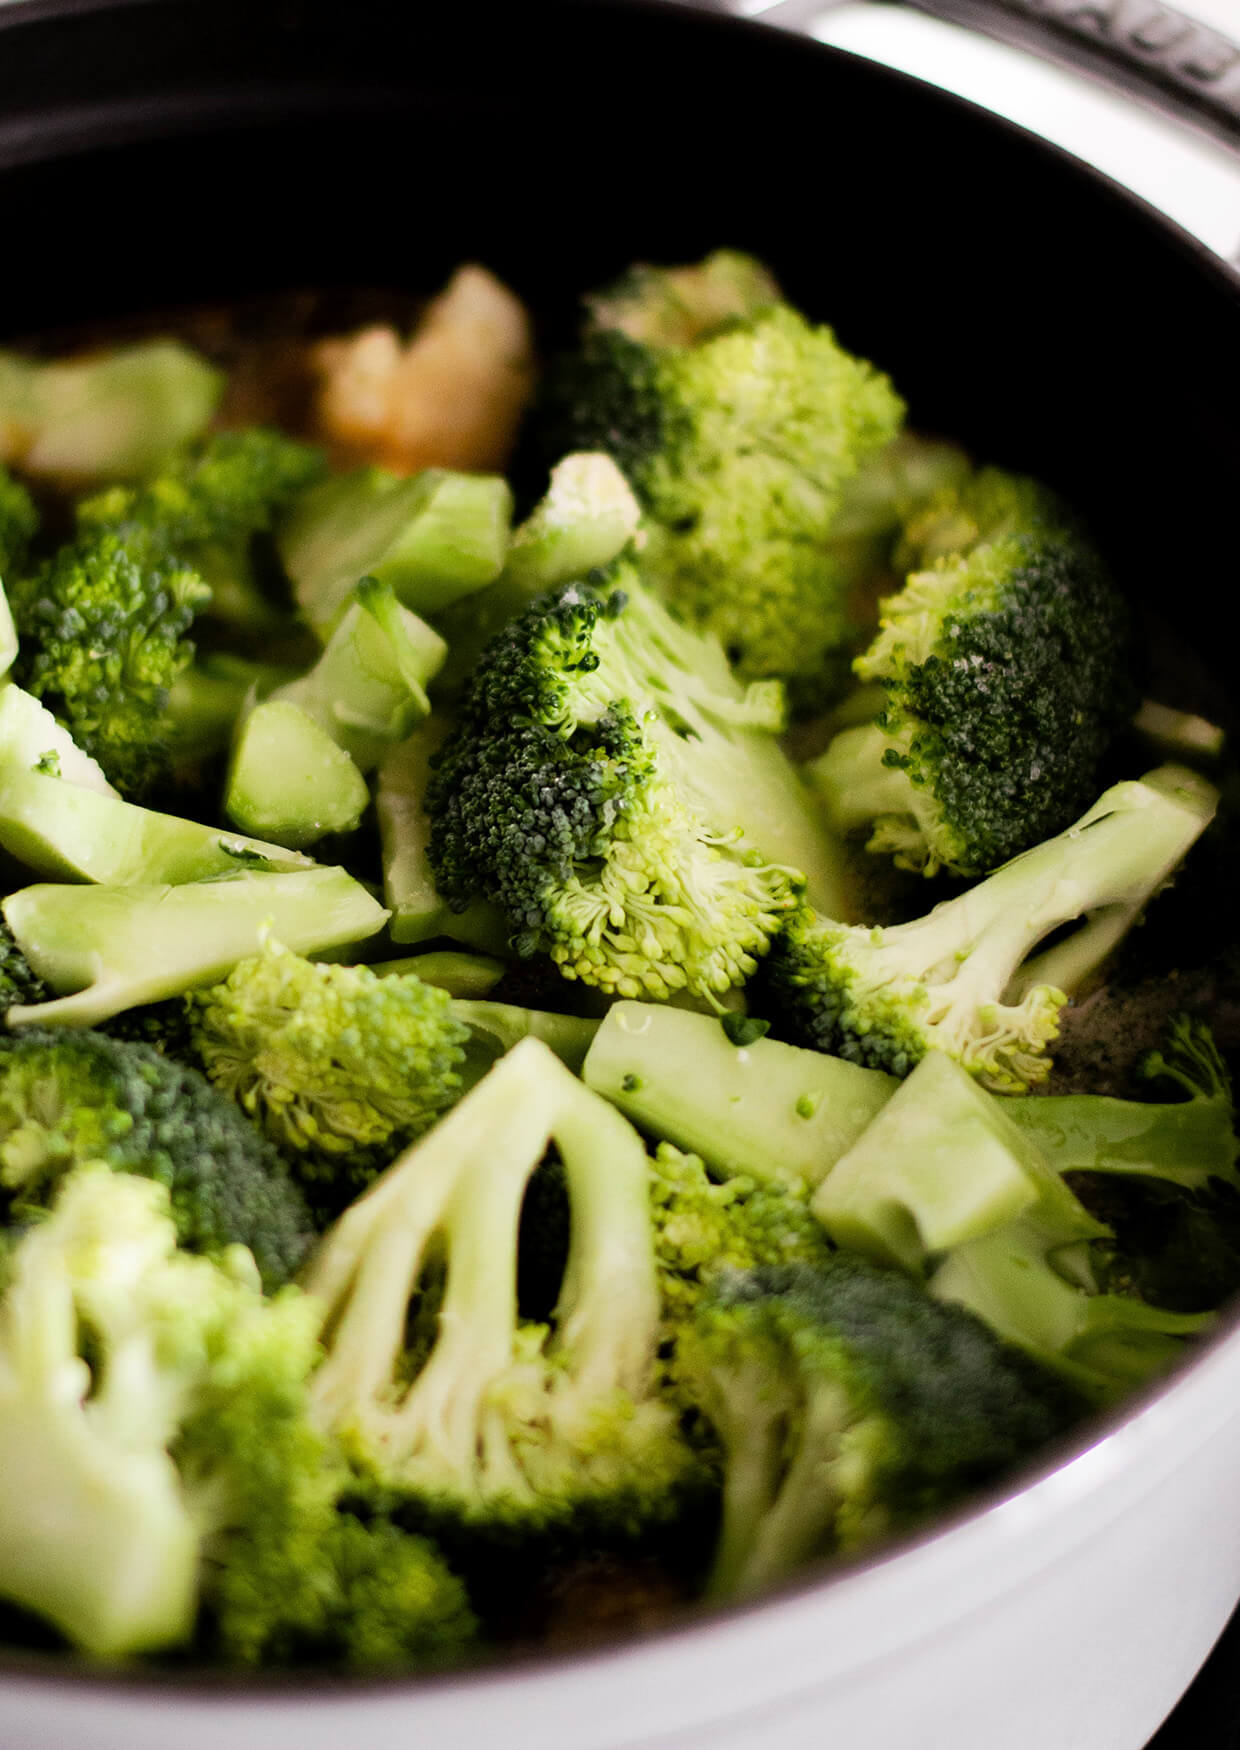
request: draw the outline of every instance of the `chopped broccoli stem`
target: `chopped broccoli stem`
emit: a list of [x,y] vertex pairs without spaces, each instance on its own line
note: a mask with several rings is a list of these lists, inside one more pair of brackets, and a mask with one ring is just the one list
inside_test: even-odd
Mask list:
[[72,482],[141,477],[151,472],[180,445],[202,434],[225,388],[222,375],[198,356],[175,341],[153,340],[96,356],[47,362],[0,352],[0,461],[15,461],[30,474]]
[[169,814],[156,812],[34,770],[25,770],[0,757],[0,844],[36,875],[49,880],[88,881],[114,886],[160,883],[175,885],[233,873],[240,867],[279,870],[310,867],[309,859],[276,845],[249,839]]
[[12,681],[4,680],[0,682],[0,760],[7,766],[40,769],[40,761],[50,756],[54,773],[69,783],[88,788],[105,797],[115,797],[117,793],[96,761],[79,748],[69,733],[42,703]]
[[301,611],[320,637],[326,641],[360,578],[368,574],[389,585],[403,604],[422,617],[437,614],[456,600],[490,584],[501,571],[507,546],[512,500],[507,483],[499,477],[429,469],[403,480],[379,468],[365,468],[330,479],[308,492],[283,520],[277,541]]
[[699,1155],[717,1172],[810,1187],[818,1185],[871,1123],[899,1084],[891,1077],[846,1061],[763,1038],[739,1048],[728,1040],[717,1019],[660,1005],[619,1001],[610,1008],[589,1049],[582,1072],[587,1085],[610,1100],[641,1129]]
[[391,744],[404,740],[431,711],[426,688],[443,663],[448,647],[431,627],[400,604],[390,584],[364,576],[310,672],[278,688],[271,697],[296,705],[319,725],[352,759],[361,772],[370,771]]
[[366,781],[351,756],[318,721],[290,699],[273,697],[257,704],[240,724],[225,784],[224,809],[229,818],[244,830],[264,835],[291,848],[310,846],[327,835],[355,832],[371,799]]
[[9,1008],[8,1026],[42,1025],[93,1026],[124,1010],[218,981],[240,960],[257,953],[269,933],[299,953],[321,952],[361,941],[380,928],[388,914],[364,887],[340,868],[315,867],[293,872],[247,872],[180,886],[85,887],[43,884],[23,889],[4,900],[2,909],[11,931],[34,970],[59,994],[53,1002]]
[[378,977],[388,977],[414,973],[424,982],[445,990],[454,998],[478,1000],[487,998],[504,975],[506,969],[504,961],[481,954],[447,949],[426,951],[417,955],[376,964],[373,969]]

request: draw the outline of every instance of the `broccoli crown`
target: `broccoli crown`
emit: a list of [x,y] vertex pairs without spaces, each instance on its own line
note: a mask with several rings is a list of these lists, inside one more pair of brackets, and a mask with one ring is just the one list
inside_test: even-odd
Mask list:
[[216,434],[172,458],[162,471],[140,487],[115,487],[81,502],[76,513],[83,532],[138,528],[148,530],[171,553],[193,558],[198,548],[236,545],[273,526],[277,518],[300,492],[319,480],[327,470],[322,452],[268,428],[252,428]]
[[287,1280],[302,1263],[314,1235],[304,1201],[274,1149],[236,1107],[197,1072],[146,1046],[86,1030],[31,1030],[0,1038],[0,1180],[11,1223],[47,1207],[63,1174],[88,1161],[157,1181],[168,1187],[180,1243],[191,1250],[216,1253],[236,1243],[249,1247],[268,1286]]
[[[1160,767],[1141,780],[1113,784],[1070,828],[1023,853],[970,889],[936,906],[923,918],[887,927],[850,926],[819,918],[805,906],[791,919],[766,964],[752,1003],[790,1040],[902,1077],[932,1048],[944,1051],[995,1092],[1018,1093],[1050,1073],[1047,1048],[1058,1032],[1058,1016],[1070,993],[1093,972],[1168,879],[1212,817],[1218,793],[1184,768]],[[1046,936],[1083,917],[1080,928],[1040,955],[1031,952]]]
[[29,493],[0,464],[0,583],[12,581],[24,565],[28,548],[38,526],[38,515]]
[[46,984],[33,970],[15,939],[5,919],[0,914],[0,1006],[6,1008],[14,1004],[38,1003],[47,1000],[51,994]]
[[[901,866],[970,874],[985,873],[1069,823],[1094,794],[1101,758],[1137,704],[1130,614],[1100,557],[1050,493],[1030,480],[987,469],[962,486],[939,493],[919,523],[927,568],[914,571],[901,592],[882,603],[881,631],[854,667],[864,681],[882,683],[887,697],[873,734],[858,739],[859,763],[849,758],[838,782],[851,811],[868,811],[875,822],[871,850],[894,851]],[[894,771],[907,779],[897,794],[883,776]],[[959,544],[944,554],[936,544],[936,533]]]
[[429,854],[437,889],[455,910],[484,897],[505,911],[519,953],[548,952],[564,975],[624,996],[666,997],[680,988],[713,997],[746,979],[805,883],[797,871],[765,862],[745,819],[763,779],[750,776],[779,712],[767,689],[735,687],[717,651],[675,623],[639,585],[609,593],[574,585],[539,600],[488,645],[437,763],[426,797],[431,823]]
[[660,1143],[650,1165],[650,1194],[663,1309],[669,1337],[697,1308],[721,1273],[800,1264],[819,1267],[833,1250],[821,1223],[809,1211],[803,1194],[779,1182],[764,1182],[742,1175],[716,1180],[698,1156],[683,1152],[670,1143]]
[[899,428],[904,408],[886,378],[842,349],[829,328],[812,325],[786,303],[756,263],[748,276],[715,275],[713,284],[698,270],[644,270],[592,301],[592,320],[579,350],[552,373],[544,407],[549,451],[601,450],[611,455],[630,479],[649,519],[643,573],[690,621],[714,631],[744,676],[838,681],[856,638],[849,598],[856,577],[847,551],[830,552],[826,544],[847,481]]
[[103,531],[63,547],[31,577],[19,580],[10,597],[21,643],[14,673],[21,684],[49,707],[126,796],[140,800],[165,776],[169,756],[162,725],[173,684],[193,659],[194,645],[185,635],[211,593],[201,577],[143,530]]
[[[462,1101],[348,1209],[317,1254],[307,1287],[324,1304],[328,1354],[312,1385],[320,1421],[340,1438],[362,1471],[440,1535],[509,1539],[512,1547],[586,1521],[619,1537],[674,1516],[696,1461],[679,1434],[677,1414],[657,1396],[654,1367],[659,1311],[643,1144],[619,1114],[586,1090],[541,1042],[528,1038],[514,1047]],[[546,1324],[518,1318],[518,1248],[526,1187],[553,1140],[558,1147],[569,1209],[567,1260],[554,1311]],[[435,1330],[417,1341],[419,1302],[430,1289],[443,1294]]]
[[343,1203],[458,1098],[468,1028],[453,1016],[450,995],[412,974],[378,977],[369,967],[310,962],[270,938],[259,955],[241,961],[223,982],[187,998],[194,1045],[208,1077],[277,1143],[297,1172],[311,1182],[335,1183]]
[[979,1319],[935,1302],[913,1280],[839,1252],[814,1269],[792,1266],[721,1277],[680,1340],[679,1373],[717,1429],[725,1452],[724,1522],[711,1589],[716,1596],[749,1592],[783,1577],[812,1555],[850,1548],[912,1521],[1007,1468],[1064,1429],[1083,1407],[1069,1389],[999,1341]]

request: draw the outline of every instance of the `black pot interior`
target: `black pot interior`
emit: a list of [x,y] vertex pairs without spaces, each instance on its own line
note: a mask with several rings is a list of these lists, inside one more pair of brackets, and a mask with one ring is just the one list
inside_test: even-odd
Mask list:
[[1232,655],[1215,629],[1232,594],[1236,486],[1240,473],[1240,282],[1167,224],[1049,147],[948,97],[865,62],[766,30],[656,4],[543,0],[434,7],[369,0],[138,0],[106,5],[28,2],[0,9],[0,341],[86,320],[297,286],[433,291],[462,259],[481,259],[529,298],[550,338],[573,322],[576,293],[634,259],[689,260],[722,243],[750,250],[773,264],[791,297],[892,374],[920,427],[961,438],[978,456],[1042,474],[1083,509],[1129,590],[1157,618],[1152,685],[1167,699],[1229,719]]

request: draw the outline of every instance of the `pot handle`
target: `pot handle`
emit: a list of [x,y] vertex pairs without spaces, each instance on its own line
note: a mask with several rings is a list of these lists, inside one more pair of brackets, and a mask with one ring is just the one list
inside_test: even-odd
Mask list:
[[[1240,153],[1240,44],[1159,0],[903,0],[921,11],[970,27],[1101,79],[1203,131]],[[803,28],[842,0],[727,0],[719,9],[794,29]]]

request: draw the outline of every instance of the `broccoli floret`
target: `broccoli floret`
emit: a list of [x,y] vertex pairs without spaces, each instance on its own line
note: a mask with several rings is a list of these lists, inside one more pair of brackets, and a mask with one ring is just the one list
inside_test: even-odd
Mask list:
[[14,675],[32,695],[44,702],[125,795],[139,800],[166,778],[169,767],[167,707],[173,685],[193,660],[194,646],[186,634],[211,594],[201,575],[142,530],[107,531],[70,543],[31,576],[18,581],[9,593],[21,644]]
[[848,548],[833,552],[829,540],[847,480],[898,431],[904,407],[885,377],[841,348],[830,329],[813,325],[783,301],[766,270],[746,258],[723,252],[688,270],[637,269],[618,286],[587,300],[588,322],[580,349],[553,369],[544,397],[542,441],[549,461],[573,450],[603,450],[619,464],[637,493],[647,518],[642,573],[690,622],[713,631],[746,677],[780,676],[822,691],[841,681],[857,637],[850,598],[856,579]]
[[29,547],[38,527],[38,514],[29,493],[0,464],[0,583],[11,582],[23,569]]
[[286,872],[244,869],[236,874],[174,886],[85,886],[45,883],[22,889],[3,901],[3,915],[28,962],[58,995],[49,1003],[12,1006],[6,1016],[9,1027],[36,1025],[96,1026],[129,1008],[156,1002],[220,980],[240,961],[257,953],[270,933],[298,952],[320,953],[358,943],[380,928],[387,914],[366,888],[342,868],[317,866]]
[[990,469],[938,496],[920,522],[913,571],[900,593],[882,602],[881,631],[853,667],[864,682],[881,684],[886,699],[874,723],[841,732],[809,772],[838,831],[869,831],[868,850],[893,854],[898,865],[933,875],[943,868],[965,876],[985,873],[1067,825],[1096,792],[1101,759],[1137,704],[1129,610],[1099,556],[1056,499],[1036,482]]
[[215,1254],[235,1243],[251,1249],[269,1286],[286,1281],[303,1263],[314,1233],[304,1202],[275,1149],[226,1097],[217,1092],[200,1073],[139,1042],[114,1039],[94,1031],[32,1029],[19,1034],[0,1034],[0,1198],[11,1224],[47,1207],[64,1175],[83,1163],[99,1163],[115,1171],[154,1179],[169,1188],[180,1244],[191,1250]]
[[935,1302],[906,1278],[840,1252],[813,1268],[784,1267],[721,1277],[678,1342],[678,1373],[720,1435],[725,1456],[723,1525],[708,1593],[718,1599],[753,1593],[786,1577],[813,1556],[851,1549],[915,1521],[1007,1469],[1066,1428],[1082,1407],[1070,1391],[998,1340],[978,1319]]
[[620,1002],[611,1005],[590,1047],[582,1073],[587,1085],[608,1099],[643,1131],[701,1155],[712,1170],[792,1185],[816,1186],[876,1115],[898,1085],[893,1078],[842,1059],[762,1037],[743,1045],[733,1044],[716,1018],[661,1005]]
[[839,895],[832,847],[824,844],[801,789],[770,732],[779,724],[779,702],[767,685],[746,691],[734,682],[717,647],[672,621],[664,609],[622,569],[623,588],[607,594],[576,584],[536,602],[489,645],[437,760],[426,801],[431,820],[429,856],[436,889],[457,910],[482,897],[498,905],[509,921],[519,954],[548,953],[563,974],[619,995],[664,998],[681,989],[715,1000],[748,977],[805,886]]
[[[923,918],[886,928],[839,925],[803,909],[792,919],[769,960],[752,1001],[784,1037],[902,1077],[933,1047],[952,1056],[987,1086],[1001,1092],[1020,1092],[1049,1073],[1048,1047],[1058,1031],[1058,1011],[1116,944],[1181,861],[1212,816],[1218,793],[1185,768],[1163,767],[1140,780],[1115,784],[1071,828],[1011,861],[974,888],[940,904]],[[1039,955],[1029,956],[1043,938],[1081,917],[1086,920],[1074,934]]]
[[683,1152],[669,1143],[659,1143],[650,1166],[650,1192],[664,1321],[664,1347],[676,1337],[685,1320],[696,1311],[719,1274],[788,1265],[821,1266],[833,1249],[822,1224],[807,1207],[803,1188],[793,1183],[767,1182],[742,1174],[722,1179],[714,1176],[699,1156]]
[[289,606],[264,595],[264,567],[255,540],[270,534],[278,518],[327,471],[322,452],[267,428],[218,433],[169,460],[160,473],[139,488],[114,487],[78,505],[78,529],[87,536],[108,530],[122,536],[141,529],[200,573],[212,591],[208,611],[240,628],[262,633],[288,616]]
[[180,445],[202,434],[224,390],[224,377],[199,356],[175,341],[157,339],[79,358],[45,361],[6,352],[0,354],[0,461],[14,461],[31,474],[71,483],[146,476]]
[[265,1301],[248,1255],[235,1246],[216,1263],[178,1250],[165,1186],[109,1174],[96,1165],[69,1173],[48,1216],[19,1239],[9,1256],[0,1332],[0,1594],[47,1618],[84,1650],[105,1656],[185,1646],[198,1625],[198,1645],[238,1662],[324,1657],[355,1666],[434,1663],[466,1649],[475,1628],[462,1588],[428,1544],[381,1523],[364,1525],[340,1507],[346,1467],[307,1421],[307,1381],[318,1358],[319,1308],[292,1288]]
[[368,967],[310,962],[270,939],[259,956],[242,961],[223,982],[188,998],[194,1043],[209,1078],[277,1142],[305,1179],[339,1192],[338,1208],[459,1097],[468,1027],[455,1017],[450,996],[413,975],[380,977]]
[[[312,1388],[321,1421],[345,1439],[360,1466],[430,1518],[520,1543],[590,1519],[619,1538],[673,1517],[694,1460],[680,1438],[677,1415],[655,1392],[654,1362],[660,1315],[643,1145],[624,1120],[573,1077],[544,1045],[530,1038],[515,1046],[468,1096],[349,1209],[322,1244],[307,1283],[324,1304],[328,1353]],[[550,1325],[519,1322],[516,1295],[518,1235],[525,1189],[553,1139],[559,1147],[570,1208],[568,1262]],[[429,1261],[447,1261],[439,1321],[426,1356],[406,1354],[409,1317]]]
[[33,970],[15,939],[6,921],[0,916],[0,1009],[15,1004],[35,1004],[47,1000],[51,994],[46,984]]

